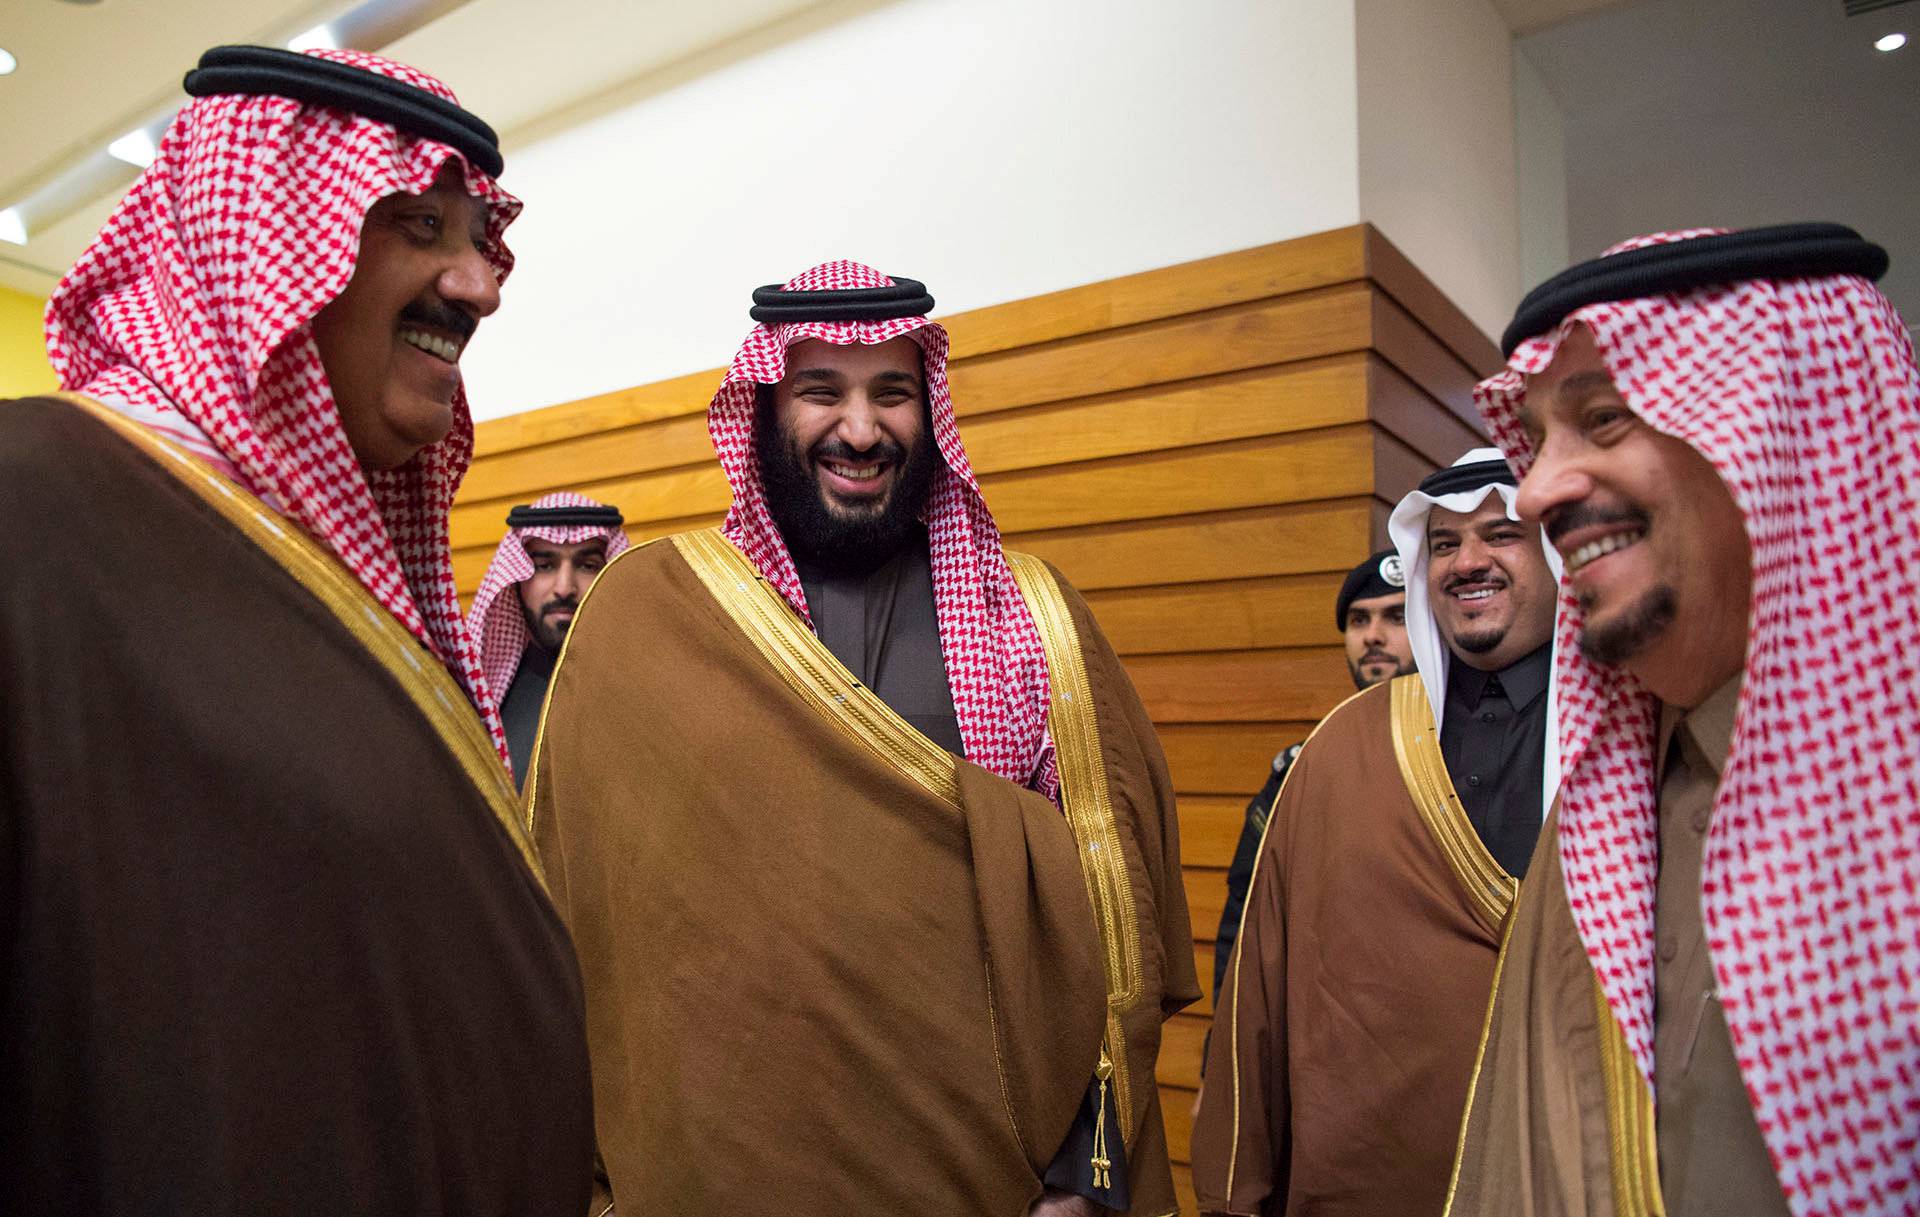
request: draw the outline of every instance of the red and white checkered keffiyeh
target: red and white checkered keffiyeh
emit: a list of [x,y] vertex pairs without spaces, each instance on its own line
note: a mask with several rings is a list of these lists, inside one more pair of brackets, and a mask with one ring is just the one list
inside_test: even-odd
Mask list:
[[[58,287],[48,305],[48,353],[63,387],[101,398],[189,449],[295,520],[330,549],[384,606],[450,668],[473,700],[504,757],[504,735],[474,647],[460,614],[449,556],[448,510],[472,456],[473,429],[464,390],[455,395],[452,432],[397,469],[364,473],[347,441],[312,334],[313,318],[349,283],[367,210],[384,195],[426,192],[447,160],[461,164],[467,191],[488,205],[488,261],[503,280],[513,261],[500,238],[521,204],[449,147],[361,115],[275,96],[223,95],[194,99],[169,126],[156,157]],[[395,78],[455,101],[444,84],[408,66],[353,51],[308,52]]]
[[[1912,344],[1894,307],[1864,278],[1838,277],[1751,282],[1583,307],[1548,334],[1527,341],[1476,396],[1497,441],[1523,476],[1534,457],[1517,417],[1526,375],[1544,370],[1573,324],[1589,326],[1615,383],[1643,421],[1694,446],[1722,476],[1744,516],[1754,563],[1750,640],[1737,720],[1705,847],[1702,900],[1706,934],[1740,1069],[1789,1204],[1796,1214],[1920,1214],[1920,665],[1913,644],[1920,620],[1920,380]],[[1556,671],[1564,767],[1559,844],[1571,909],[1606,996],[1644,1073],[1652,1077],[1654,897],[1658,860],[1653,756],[1657,705],[1637,680],[1580,656],[1580,607],[1562,593]],[[1694,230],[1635,239],[1608,253],[1707,234]]]
[[[709,430],[734,497],[722,531],[811,626],[803,588],[787,547],[768,510],[753,440],[756,383],[777,384],[785,376],[787,348],[809,338],[840,345],[874,345],[908,335],[921,347],[934,436],[945,466],[935,476],[925,510],[941,647],[968,760],[1011,781],[1056,797],[1059,778],[1046,728],[1049,685],[1041,638],[1004,558],[1000,534],[986,506],[957,431],[946,373],[949,340],[944,328],[922,316],[880,321],[801,322],[756,326],[747,337],[709,408]],[[785,284],[787,290],[810,291],[893,286],[892,279],[856,262],[835,261],[812,268]]]
[[[500,543],[476,593],[466,621],[471,634],[479,641],[482,667],[489,687],[497,698],[504,700],[531,636],[517,595],[503,595],[536,573],[524,544],[529,537],[565,547],[603,538],[607,541],[606,557],[609,561],[630,546],[623,528],[592,525],[565,525],[561,526],[510,529]],[[542,496],[531,505],[536,508],[571,507],[600,507],[604,505],[576,493],[562,491]]]

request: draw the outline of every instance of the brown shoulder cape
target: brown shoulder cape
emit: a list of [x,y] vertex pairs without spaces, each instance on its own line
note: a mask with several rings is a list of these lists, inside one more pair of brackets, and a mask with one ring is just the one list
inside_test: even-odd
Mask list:
[[1110,1046],[1134,1213],[1168,1214],[1176,1205],[1153,1073],[1162,1019],[1197,996],[1169,779],[1142,706],[1080,599],[1041,563],[1013,560],[1047,644],[1066,808],[955,758],[909,727],[855,681],[732,547],[711,530],[641,546],[608,565],[581,606],[554,679],[529,782],[530,824],[580,953],[588,1000],[600,1150],[621,1211],[721,1214],[771,1208],[798,1216],[963,1211],[1021,1217]]
[[1361,692],[1330,714],[1301,749],[1277,797],[1258,859],[1211,1041],[1202,1104],[1193,1134],[1194,1186],[1203,1211],[1234,1214],[1297,1213],[1435,1217],[1441,1209],[1503,924],[1517,887],[1484,848],[1452,789],[1423,685],[1415,674]]
[[1659,1189],[1651,1092],[1604,997],[1572,917],[1561,869],[1557,804],[1543,831],[1503,947],[1465,1119],[1447,1212],[1458,1217],[1656,1217],[1664,1212]]
[[81,398],[0,403],[0,909],[3,940],[0,1213],[577,1214],[585,1204],[592,1110],[578,976],[566,935],[532,866],[505,774],[475,714],[448,674],[332,559],[236,486],[137,425]]

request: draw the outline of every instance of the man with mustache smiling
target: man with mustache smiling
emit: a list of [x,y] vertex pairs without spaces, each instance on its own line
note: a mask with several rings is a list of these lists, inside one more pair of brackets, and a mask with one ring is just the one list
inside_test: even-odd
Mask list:
[[447,540],[449,507],[472,454],[472,423],[457,358],[513,265],[503,237],[521,204],[501,187],[498,142],[442,83],[404,64],[357,52],[223,46],[204,55],[159,151],[48,301],[48,356],[68,392],[0,407],[0,570],[0,700],[0,1007],[7,1066],[0,1070],[0,1213],[580,1213],[588,1198],[592,1151],[590,1079],[577,968],[505,775],[493,699],[459,612]]
[[800,1217],[933,1212],[1165,1214],[1178,1207],[1153,1072],[1163,1019],[1198,996],[1170,784],[1147,714],[1084,603],[1044,562],[1005,550],[954,423],[945,337],[923,285],[837,261],[754,293],[753,328],[711,402],[707,424],[734,498],[724,525],[643,545],[609,564],[581,603],[553,681],[527,788],[528,817],[581,953],[605,1185],[622,1212],[727,1213],[773,1209]]
[[1314,1212],[1370,1217],[1440,1211],[1505,918],[1541,823],[1550,774],[1545,736],[1555,582],[1538,528],[1514,518],[1514,476],[1496,450],[1480,449],[1426,479],[1396,507],[1389,525],[1406,585],[1405,630],[1416,671],[1366,689],[1335,709],[1303,744],[1272,809],[1216,1015],[1193,1142],[1194,1184],[1202,1212],[1225,1214]]
[[1458,1164],[1454,1213],[1545,1217],[1562,1214],[1911,1214],[1920,1202],[1920,883],[1920,672],[1908,641],[1919,627],[1920,371],[1902,318],[1871,283],[1887,269],[1886,252],[1838,224],[1800,224],[1732,232],[1703,229],[1638,237],[1556,277],[1527,296],[1502,343],[1509,367],[1475,392],[1496,439],[1524,474],[1518,505],[1542,524],[1566,563],[1561,636],[1579,641],[1555,672],[1566,779],[1512,922]]

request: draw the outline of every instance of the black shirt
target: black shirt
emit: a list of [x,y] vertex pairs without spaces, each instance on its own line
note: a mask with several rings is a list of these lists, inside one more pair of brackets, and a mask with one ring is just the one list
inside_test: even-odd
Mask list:
[[850,673],[914,728],[956,756],[965,756],[942,652],[927,541],[923,532],[897,555],[864,575],[830,573],[796,554],[795,561],[817,636]]
[[1455,789],[1471,823],[1493,857],[1511,876],[1523,878],[1543,821],[1542,787],[1544,776],[1547,688],[1551,673],[1551,645],[1545,645],[1498,672],[1479,671],[1451,655],[1441,731],[1442,753]]
[[516,785],[523,788],[547,688],[553,672],[557,656],[530,641],[524,649],[519,666],[501,704],[500,711]]

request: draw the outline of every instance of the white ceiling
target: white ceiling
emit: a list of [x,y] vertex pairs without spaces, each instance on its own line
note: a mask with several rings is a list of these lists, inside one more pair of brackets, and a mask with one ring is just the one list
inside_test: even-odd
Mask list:
[[[20,60],[17,72],[0,79],[0,208],[11,204],[182,98],[179,81],[205,48],[229,42],[278,43],[321,23],[378,10],[410,11],[417,29],[362,45],[417,65],[449,82],[467,106],[500,131],[507,151],[555,119],[592,107],[599,96],[635,89],[689,61],[724,56],[730,46],[873,7],[884,0],[467,0],[102,0],[85,5],[58,0],[7,0],[0,42]],[[0,243],[0,284],[45,296],[99,228],[136,172],[130,167],[110,179],[94,201],[30,234],[26,247]]]
[[[1881,286],[1910,322],[1920,322],[1920,3],[1902,3],[1855,18],[1845,17],[1842,0],[1638,0],[1518,40],[1519,49],[1535,66],[1565,113],[1569,247],[1576,262],[1631,234],[1702,225],[1746,226],[1807,220],[1848,223],[1889,250],[1893,265]],[[1895,30],[1909,33],[1911,44],[1890,54],[1874,50],[1876,37]]]

